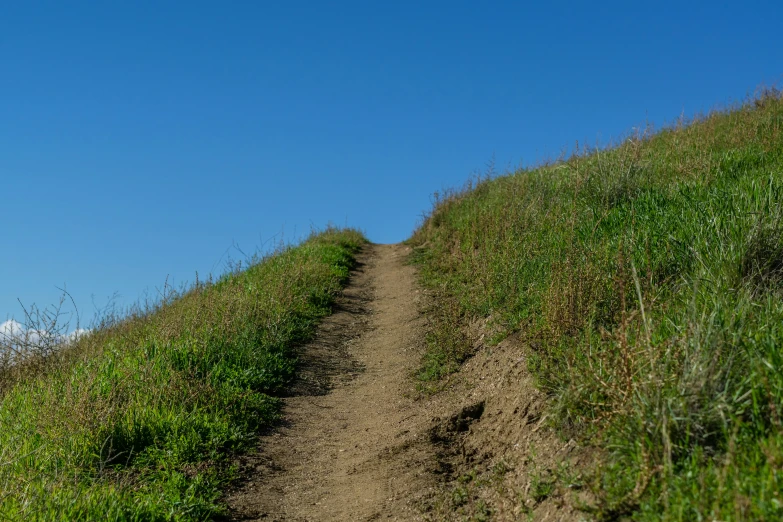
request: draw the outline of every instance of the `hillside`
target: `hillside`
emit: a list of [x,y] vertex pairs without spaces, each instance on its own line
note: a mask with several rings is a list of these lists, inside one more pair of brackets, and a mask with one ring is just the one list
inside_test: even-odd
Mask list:
[[0,376],[0,518],[12,520],[473,520],[781,520],[783,511],[783,95],[768,88],[748,102],[658,130],[644,129],[603,150],[577,147],[569,158],[496,177],[480,178],[438,196],[433,209],[408,241],[395,245],[372,245],[355,229],[329,229],[213,281],[201,282],[40,354],[6,361]]
[[[546,397],[541,419],[564,441],[574,440],[590,457],[586,462],[546,462],[550,467],[527,483],[539,491],[528,507],[553,495],[601,519],[666,520],[777,520],[783,517],[783,427],[780,422],[783,405],[783,102],[777,90],[766,90],[750,102],[654,132],[642,130],[610,148],[599,150],[577,148],[568,160],[468,184],[464,189],[442,194],[429,216],[411,240],[423,283],[438,294],[441,304],[420,378],[430,384],[455,371],[477,351],[464,329],[479,319],[490,342],[480,345],[479,354],[510,335],[517,342],[528,373]],[[453,508],[466,517],[492,509],[488,484]],[[522,376],[517,393],[530,393]]]
[[360,233],[350,230],[326,230],[297,247],[284,249],[239,272],[227,274],[217,281],[199,282],[182,295],[173,294],[151,308],[137,311],[115,324],[110,324],[43,359],[0,373],[0,519],[11,520],[207,520],[226,512],[220,497],[226,483],[237,475],[231,458],[251,447],[259,431],[280,419],[280,399],[293,379],[296,367],[295,346],[311,338],[318,320],[329,313],[332,302],[346,282],[357,251],[366,242]]

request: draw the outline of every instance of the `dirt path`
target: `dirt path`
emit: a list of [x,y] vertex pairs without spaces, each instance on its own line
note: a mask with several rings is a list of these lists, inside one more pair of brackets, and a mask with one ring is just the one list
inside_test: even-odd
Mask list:
[[322,323],[315,341],[304,348],[302,377],[292,396],[285,399],[285,424],[272,434],[261,439],[258,454],[246,459],[243,464],[246,479],[241,488],[228,496],[231,514],[235,520],[295,521],[416,520],[420,518],[415,504],[434,487],[430,471],[434,467],[431,447],[423,441],[422,426],[427,425],[428,418],[423,404],[414,400],[410,374],[418,363],[421,351],[423,320],[416,309],[418,292],[414,280],[414,269],[404,264],[406,247],[399,245],[372,245],[360,256],[359,265],[333,314]]

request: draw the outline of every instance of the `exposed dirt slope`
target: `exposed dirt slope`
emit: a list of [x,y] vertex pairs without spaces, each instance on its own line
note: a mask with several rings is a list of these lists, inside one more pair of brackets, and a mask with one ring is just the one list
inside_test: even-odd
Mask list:
[[406,247],[395,245],[373,245],[360,258],[360,264],[334,313],[322,323],[316,341],[304,348],[303,377],[293,396],[285,399],[285,426],[260,441],[259,453],[245,462],[247,481],[228,499],[236,520],[336,521],[389,519],[414,520],[421,517],[417,514],[418,499],[431,488],[432,453],[428,444],[421,444],[421,428],[428,420],[423,401],[415,401],[410,374],[419,362],[422,320],[417,311],[414,269],[404,264]]
[[547,427],[546,398],[536,387],[527,369],[527,349],[515,334],[494,346],[487,346],[484,325],[474,323],[471,329],[476,354],[464,364],[459,372],[451,376],[446,391],[429,399],[429,408],[441,416],[433,418],[430,440],[437,448],[437,457],[442,471],[437,492],[425,501],[422,507],[430,521],[477,520],[505,521],[528,520],[544,522],[590,520],[590,516],[574,507],[591,503],[585,488],[580,473],[590,461],[591,453],[571,440],[563,440]]

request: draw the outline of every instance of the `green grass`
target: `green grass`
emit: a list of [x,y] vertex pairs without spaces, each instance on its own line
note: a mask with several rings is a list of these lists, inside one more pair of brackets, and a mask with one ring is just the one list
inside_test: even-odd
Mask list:
[[463,313],[455,299],[443,292],[439,292],[430,299],[430,305],[424,307],[421,311],[428,320],[425,337],[426,348],[424,352],[422,363],[415,376],[418,381],[418,389],[423,392],[435,392],[441,389],[440,382],[442,378],[457,371],[462,363],[468,359],[474,352],[472,344],[469,337],[463,328],[454,328],[454,324],[459,324],[464,320]]
[[777,90],[767,90],[745,104],[655,132],[642,132],[607,150],[578,150],[567,160],[493,179],[480,180],[443,196],[412,240],[423,281],[457,301],[463,316],[489,317],[492,325],[504,333],[520,331],[531,351],[530,368],[550,398],[559,431],[607,449],[590,485],[597,499],[592,511],[599,518],[631,517],[636,520],[777,520],[783,517],[783,288],[783,102]]
[[357,251],[366,240],[356,231],[331,229],[314,236],[298,247],[284,249],[241,272],[236,271],[211,284],[197,283],[191,290],[167,299],[146,313],[136,313],[112,326],[93,333],[49,360],[45,370],[14,376],[5,374],[0,402],[0,519],[16,520],[206,520],[222,514],[221,492],[233,475],[231,456],[249,447],[259,429],[278,418],[279,395],[293,377],[296,365],[294,347],[310,338],[319,319],[329,313],[331,303],[346,282]]

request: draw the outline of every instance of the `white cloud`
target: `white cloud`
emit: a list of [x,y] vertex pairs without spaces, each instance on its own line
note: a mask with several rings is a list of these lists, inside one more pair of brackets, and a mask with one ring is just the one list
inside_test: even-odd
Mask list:
[[23,335],[25,330],[23,326],[18,322],[12,319],[10,319],[0,324],[0,338],[17,338]]
[[64,336],[56,336],[44,330],[26,330],[23,324],[11,319],[0,324],[0,345],[12,346],[16,349],[28,349],[36,347],[43,344],[50,347],[59,343],[68,344],[77,340],[92,332],[91,330],[79,328]]
[[56,341],[49,332],[40,330],[28,330],[20,323],[12,319],[0,324],[0,343],[13,347],[17,350],[22,349],[29,349],[47,341]]
[[78,328],[66,336],[66,342],[68,343],[73,342],[91,333],[91,330]]

